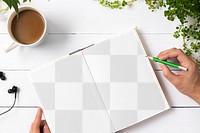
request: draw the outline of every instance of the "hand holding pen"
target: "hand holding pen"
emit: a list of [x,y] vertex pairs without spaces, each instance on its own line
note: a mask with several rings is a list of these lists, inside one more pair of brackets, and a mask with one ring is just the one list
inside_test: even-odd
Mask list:
[[161,60],[165,60],[173,58],[177,58],[180,63],[180,66],[187,68],[187,71],[179,71],[178,74],[176,74],[170,71],[170,70],[166,65],[160,64],[160,66],[164,76],[182,93],[190,97],[194,100],[199,104],[200,104],[200,75],[198,67],[196,60],[184,54],[182,50],[176,48],[172,48],[172,49],[167,50],[160,53],[157,57]]

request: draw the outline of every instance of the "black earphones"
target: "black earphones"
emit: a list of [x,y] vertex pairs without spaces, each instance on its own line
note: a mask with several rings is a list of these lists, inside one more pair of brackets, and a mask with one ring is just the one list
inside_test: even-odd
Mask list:
[[[13,109],[14,105],[15,107],[17,93],[18,91],[18,87],[14,86],[12,88],[8,90],[9,95],[10,94],[14,94],[12,93],[16,94],[14,96],[14,101],[12,106],[7,110],[1,113],[0,112],[0,116],[7,113],[8,112]],[[1,71],[0,72],[0,79],[2,80],[6,80],[5,74]]]
[[1,71],[0,72],[0,79],[2,80],[6,80],[5,74]]
[[14,93],[15,93],[15,99],[16,97],[16,96],[18,89],[16,86],[13,86],[12,88],[8,90],[8,92],[9,94]]
[[18,87],[14,86],[12,88],[8,90],[9,95],[10,94],[14,93],[15,94],[14,97],[14,101],[12,106],[7,110],[1,113],[0,112],[0,116],[4,114],[5,114],[11,110],[13,110],[11,109],[15,106],[16,100],[16,96],[18,91]]

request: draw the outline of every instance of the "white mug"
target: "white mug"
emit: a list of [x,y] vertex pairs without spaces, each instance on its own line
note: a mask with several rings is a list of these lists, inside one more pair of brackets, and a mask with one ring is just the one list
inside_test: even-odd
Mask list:
[[8,52],[12,50],[18,46],[29,47],[33,47],[38,45],[41,44],[41,43],[44,39],[47,33],[47,23],[45,18],[43,14],[36,9],[32,7],[28,6],[24,6],[19,8],[19,14],[20,16],[20,12],[24,11],[25,10],[31,10],[37,12],[43,19],[44,29],[42,34],[38,40],[32,43],[28,44],[24,44],[20,42],[13,36],[11,26],[12,26],[12,22],[16,15],[17,15],[15,11],[12,11],[9,16],[7,22],[7,27],[8,33],[12,41],[13,42],[9,44],[5,50],[5,52]]

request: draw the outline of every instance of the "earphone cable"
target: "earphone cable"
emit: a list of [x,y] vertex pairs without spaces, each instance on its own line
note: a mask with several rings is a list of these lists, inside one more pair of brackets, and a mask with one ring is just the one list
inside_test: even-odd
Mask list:
[[16,96],[14,99],[14,103],[13,104],[9,109],[4,112],[0,113],[0,116],[7,113],[12,110],[15,105],[16,101]]

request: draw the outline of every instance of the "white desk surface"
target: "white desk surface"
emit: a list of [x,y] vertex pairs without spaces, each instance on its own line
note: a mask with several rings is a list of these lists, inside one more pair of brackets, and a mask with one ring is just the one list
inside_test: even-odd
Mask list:
[[[18,86],[20,90],[17,101],[16,106],[12,111],[5,115],[0,117],[0,133],[25,133],[29,132],[30,126],[36,114],[38,104],[35,95],[27,78],[27,74],[29,70],[68,53],[106,38],[111,35],[132,27],[136,25],[140,32],[145,46],[149,55],[156,56],[160,51],[174,47],[182,48],[182,40],[173,38],[173,32],[179,21],[172,22],[168,21],[163,15],[163,12],[158,10],[154,14],[150,11],[144,1],[137,1],[134,5],[123,10],[113,10],[100,6],[97,0],[33,0],[32,3],[27,3],[43,12],[46,17],[48,24],[48,35],[42,45],[34,48],[25,48],[19,47],[9,53],[4,53],[2,50],[4,46],[9,40],[6,28],[6,18],[1,18],[0,23],[0,70],[4,71],[8,81],[0,81],[0,112],[5,110],[13,103],[13,95],[7,94],[7,89],[11,88],[14,85]],[[161,133],[189,133],[187,132],[196,133],[200,131],[200,107],[193,101],[189,98],[179,93],[163,76],[158,66],[155,65],[154,68],[172,109],[168,111],[135,125],[120,132],[121,133]]]

